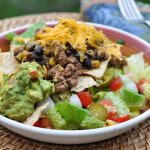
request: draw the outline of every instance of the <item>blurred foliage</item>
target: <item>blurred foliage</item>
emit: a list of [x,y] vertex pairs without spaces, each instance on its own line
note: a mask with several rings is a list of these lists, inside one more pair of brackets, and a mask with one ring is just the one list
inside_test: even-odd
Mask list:
[[138,1],[146,3],[149,3],[150,5],[150,0],[135,0]]
[[80,0],[0,0],[0,19],[16,16],[24,15],[29,14],[43,13],[54,12],[79,12],[80,6]]
[[[17,16],[31,14],[41,13],[56,12],[80,12],[80,0],[0,0],[0,19]],[[136,0],[139,1],[147,3],[150,3],[150,0]]]

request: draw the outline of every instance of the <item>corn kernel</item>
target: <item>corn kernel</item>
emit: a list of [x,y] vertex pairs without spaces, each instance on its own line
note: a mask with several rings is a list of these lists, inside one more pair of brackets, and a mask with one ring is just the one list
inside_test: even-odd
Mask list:
[[86,50],[86,53],[91,56],[93,55],[93,50]]
[[55,58],[53,57],[51,57],[49,61],[49,65],[51,66],[55,66],[56,64]]
[[59,48],[57,47],[54,52],[55,57],[58,53],[59,51]]
[[92,62],[91,60],[91,65],[93,69],[99,68],[100,66],[100,61],[98,60],[93,60]]
[[43,64],[43,68],[45,75],[45,79],[47,79],[47,69]]
[[10,79],[14,78],[14,76],[13,74],[10,78]]
[[106,122],[107,126],[110,126],[118,124],[114,121],[107,119]]

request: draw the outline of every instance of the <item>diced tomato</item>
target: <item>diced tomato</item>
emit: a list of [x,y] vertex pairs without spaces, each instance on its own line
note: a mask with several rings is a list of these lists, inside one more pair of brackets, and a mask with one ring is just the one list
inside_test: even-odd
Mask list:
[[48,128],[48,127],[52,129],[53,129],[53,127],[51,123],[47,117],[43,118],[41,118],[40,121],[40,125],[39,126],[43,128]]
[[121,78],[119,77],[115,79],[114,80],[109,86],[111,89],[110,91],[115,91],[122,88],[122,85]]
[[150,84],[150,83],[147,79],[143,78],[141,80],[137,85],[138,91],[140,92],[144,92],[144,89],[142,85],[145,84]]
[[[106,118],[111,120],[113,117],[117,116],[117,112],[109,112],[108,118]],[[109,106],[114,107],[110,101],[108,100],[104,100],[106,101],[100,102],[101,104]]]
[[38,77],[38,71],[32,71],[31,73],[30,71],[30,77],[32,78],[29,78],[33,81],[37,79]]
[[113,107],[112,103],[108,100],[104,100],[106,101],[99,102],[104,105],[111,106]]
[[86,107],[92,103],[91,96],[89,92],[87,91],[83,91],[81,92],[77,92],[79,98],[83,106]]
[[117,116],[117,112],[109,112],[108,118],[106,118],[112,120],[113,117]]
[[143,93],[144,91],[144,89],[142,85],[139,85],[138,87],[137,85],[138,91]]
[[37,120],[33,126],[38,127],[40,126],[40,120]]
[[[117,117],[117,112],[109,112],[108,118],[106,119],[109,119],[119,123],[124,122],[128,120],[129,120],[130,116],[129,114],[123,117]],[[106,101],[100,102],[101,104],[109,106],[114,107],[110,101],[108,100],[104,100]]]
[[130,114],[125,115],[127,116],[122,117],[112,118],[111,120],[115,121],[116,122],[121,123],[129,120],[130,116]]

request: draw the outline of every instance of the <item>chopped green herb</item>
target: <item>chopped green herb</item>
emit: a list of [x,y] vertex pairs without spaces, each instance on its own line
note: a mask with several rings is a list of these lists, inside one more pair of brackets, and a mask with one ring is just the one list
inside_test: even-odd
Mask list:
[[104,88],[104,90],[108,91],[112,89],[108,86],[102,88]]
[[107,42],[110,44],[114,43],[110,40],[108,39],[107,39]]
[[7,115],[5,114],[0,112],[0,115],[5,116]]
[[115,42],[118,44],[124,45],[125,43],[123,39],[119,39]]

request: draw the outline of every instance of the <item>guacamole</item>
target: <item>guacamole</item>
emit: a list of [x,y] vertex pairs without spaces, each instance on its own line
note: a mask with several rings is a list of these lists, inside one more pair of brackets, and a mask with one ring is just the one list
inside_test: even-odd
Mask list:
[[6,83],[3,89],[1,90],[0,95],[0,112],[4,113],[11,119],[22,122],[23,121],[34,112],[35,108],[35,103],[49,97],[50,94],[54,93],[55,89],[54,84],[46,80],[43,80],[44,74],[40,65],[34,62],[32,63],[27,62],[20,65],[18,70],[20,70],[14,76],[14,78],[13,78],[6,82]]

